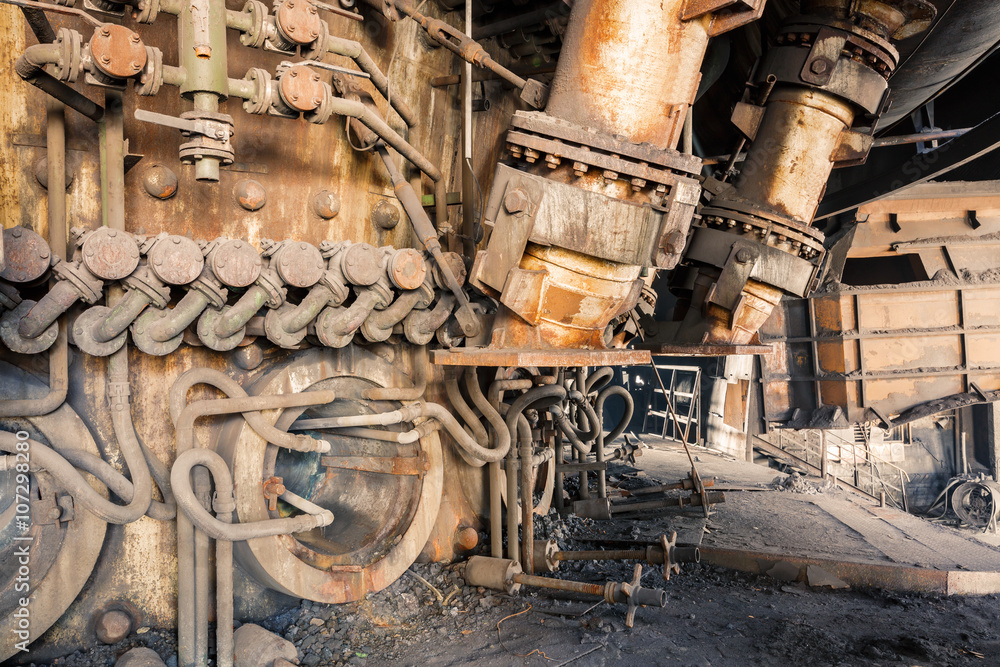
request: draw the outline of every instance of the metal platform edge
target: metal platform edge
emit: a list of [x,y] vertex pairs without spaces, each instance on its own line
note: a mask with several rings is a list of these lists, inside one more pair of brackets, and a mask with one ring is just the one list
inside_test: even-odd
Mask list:
[[593,350],[579,349],[559,350],[500,349],[490,348],[452,348],[431,351],[431,362],[437,365],[457,366],[512,367],[581,367],[604,366],[626,366],[649,365],[652,360],[652,354],[646,350],[627,349]]
[[774,347],[769,345],[685,345],[650,343],[639,343],[634,348],[638,350],[649,351],[652,355],[661,356],[690,357],[711,357],[745,355],[760,355],[769,354],[774,351]]

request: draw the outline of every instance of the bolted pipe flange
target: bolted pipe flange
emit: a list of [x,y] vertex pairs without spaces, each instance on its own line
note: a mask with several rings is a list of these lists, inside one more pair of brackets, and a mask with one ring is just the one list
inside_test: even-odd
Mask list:
[[259,115],[266,114],[271,107],[274,94],[274,83],[269,72],[260,68],[250,68],[243,79],[251,82],[254,86],[252,95],[250,99],[244,100],[243,105],[244,111],[251,114]]
[[5,266],[0,273],[1,278],[12,283],[31,283],[42,277],[50,267],[52,260],[52,256],[47,243],[40,235],[29,229],[22,227],[14,227],[3,230],[3,242],[0,246],[4,249]]
[[147,255],[148,263],[154,275],[162,282],[169,285],[187,285],[196,279],[201,274],[204,267],[205,260],[201,249],[196,242],[186,237],[177,235],[171,235],[163,237],[155,243]]
[[87,234],[82,245],[83,264],[93,275],[103,280],[120,280],[131,274],[138,266],[140,254],[135,238],[126,232],[102,227]]
[[559,550],[558,543],[554,540],[551,539],[547,540],[535,540],[533,550],[533,568],[535,572],[554,572],[559,568],[560,562],[555,557]]
[[427,272],[426,263],[421,253],[413,249],[402,249],[394,252],[390,255],[387,266],[387,273],[392,283],[401,290],[411,290],[420,287],[424,282]]
[[13,309],[6,311],[0,318],[0,339],[11,351],[23,354],[35,354],[43,352],[53,345],[58,335],[58,320],[52,324],[36,338],[27,338],[20,335],[18,329],[21,320],[35,306],[36,302],[32,300],[24,300]]
[[283,282],[294,287],[307,288],[316,284],[321,278],[326,269],[326,264],[319,249],[309,243],[285,241],[271,259],[271,266],[275,267],[279,276]]
[[269,15],[266,5],[258,0],[248,0],[241,11],[251,16],[251,25],[249,29],[241,34],[239,39],[244,46],[248,46],[252,48],[260,48],[264,43],[267,37],[266,22]]
[[70,330],[70,342],[77,346],[81,351],[93,356],[103,357],[108,356],[120,350],[127,340],[127,328],[118,335],[106,342],[97,341],[94,334],[108,318],[112,312],[112,308],[104,306],[92,306],[76,318]]
[[238,331],[227,337],[220,337],[214,332],[218,323],[232,307],[226,306],[221,309],[210,308],[204,311],[198,320],[197,329],[198,338],[207,347],[216,351],[229,351],[235,349],[245,337],[246,327],[242,327]]
[[[467,269],[463,258],[459,253],[449,252],[444,252],[443,255],[445,261],[460,286],[465,284],[467,276]],[[441,289],[448,289],[443,273],[437,261],[432,264],[432,275],[435,285]]]
[[281,38],[292,45],[305,45],[317,40],[320,36],[322,20],[315,5],[307,0],[286,0],[278,6],[275,15],[275,23]]
[[281,99],[291,110],[301,113],[313,111],[321,105],[325,96],[325,85],[316,72],[303,65],[294,65],[283,71],[278,80],[278,89]]
[[114,80],[121,80],[136,76],[143,70],[147,61],[146,48],[138,34],[121,25],[106,23],[95,30],[89,45],[92,63],[100,72]]
[[209,253],[208,263],[214,274],[221,283],[229,287],[239,288],[248,287],[256,281],[262,271],[262,260],[256,249],[246,241],[222,239],[220,243]]
[[360,242],[351,244],[330,260],[331,264],[337,261],[344,276],[351,284],[359,286],[369,286],[375,284],[383,274],[383,269],[381,263],[378,249],[367,243]]

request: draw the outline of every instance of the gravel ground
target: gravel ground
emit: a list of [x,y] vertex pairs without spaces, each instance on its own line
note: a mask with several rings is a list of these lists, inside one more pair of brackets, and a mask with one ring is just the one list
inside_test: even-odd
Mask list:
[[[633,629],[625,628],[625,608],[584,596],[526,589],[517,597],[464,585],[463,564],[416,563],[390,587],[357,603],[335,606],[306,602],[260,624],[294,643],[303,666],[382,665],[458,666],[560,665],[774,665],[920,667],[944,665],[994,665],[1000,652],[1000,630],[994,620],[1000,613],[998,596],[949,598],[862,590],[819,589],[699,564],[683,564],[681,573],[664,582],[657,567],[644,568],[642,585],[667,591],[667,607],[638,609]],[[555,539],[562,549],[600,549],[602,536],[647,541],[678,526],[690,528],[700,514],[672,512],[650,520],[599,522],[551,513],[535,521],[536,538]],[[804,502],[812,493],[828,491],[799,479],[778,478],[769,491],[731,495],[731,500],[759,503],[760,533],[774,532],[790,515],[779,512],[785,502]],[[173,633],[150,630],[117,645],[74,654],[50,663],[68,667],[113,665],[115,658],[134,646],[150,646],[176,667]],[[630,581],[634,563],[603,561],[598,563],[566,562],[553,576],[593,582]],[[621,470],[613,485],[631,489],[659,482]],[[784,511],[808,521],[800,507],[784,507]],[[715,528],[726,528],[717,514]]]

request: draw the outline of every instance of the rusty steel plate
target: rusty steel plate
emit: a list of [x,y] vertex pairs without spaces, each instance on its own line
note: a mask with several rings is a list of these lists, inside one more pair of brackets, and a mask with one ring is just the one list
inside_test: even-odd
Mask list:
[[281,97],[289,107],[298,112],[309,112],[320,106],[325,96],[325,88],[318,74],[306,67],[300,65],[289,68],[280,78],[278,84]]
[[394,285],[403,290],[410,290],[418,288],[424,281],[427,271],[427,267],[422,255],[414,249],[403,249],[394,253],[390,260],[388,269],[390,278]]
[[45,240],[37,233],[29,229],[21,227],[12,227],[3,231],[3,242],[0,246],[4,251],[3,259],[6,265],[0,273],[0,278],[15,283],[22,283],[33,282],[42,276],[50,266],[51,258],[51,253]]
[[308,44],[314,41],[319,37],[321,30],[321,22],[316,6],[306,0],[288,0],[279,6],[276,15],[277,24],[283,34],[292,41],[301,44]]
[[139,35],[123,26],[112,24],[105,24],[95,31],[90,43],[91,54],[94,63],[100,70],[109,76],[120,79],[131,77],[141,72],[147,61],[146,49]]
[[682,345],[675,344],[639,343],[635,345],[636,349],[649,351],[652,355],[663,356],[694,357],[710,357],[744,355],[758,355],[769,354],[774,351],[774,347],[770,345]]
[[223,284],[230,287],[246,287],[254,283],[260,273],[262,266],[262,261],[256,249],[247,242],[238,240],[230,240],[225,242],[210,255],[210,263],[212,271]]
[[356,243],[349,246],[342,254],[341,265],[344,276],[350,283],[360,286],[370,286],[377,282],[383,271],[380,261],[379,252],[374,246],[366,243]]
[[135,270],[138,265],[140,253],[134,237],[124,232],[120,232],[106,227],[101,227],[88,235],[82,247],[84,263],[89,271],[102,280],[119,280],[128,276]]
[[506,349],[480,348],[452,348],[431,351],[431,360],[434,364],[452,366],[517,367],[569,367],[649,365],[653,359],[650,351],[630,349],[590,350],[583,349],[555,350]]
[[287,284],[295,287],[306,288],[316,284],[322,276],[326,268],[326,264],[320,251],[313,245],[303,242],[285,244],[276,255],[272,261],[281,279]]
[[163,283],[171,285],[185,285],[196,279],[200,274],[204,265],[204,257],[201,249],[196,242],[183,236],[172,235],[157,242],[148,255],[148,260],[153,272]]

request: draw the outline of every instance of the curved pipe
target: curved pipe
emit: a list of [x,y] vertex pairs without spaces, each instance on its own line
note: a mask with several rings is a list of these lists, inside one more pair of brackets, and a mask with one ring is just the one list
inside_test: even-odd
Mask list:
[[128,291],[121,301],[113,307],[108,315],[99,325],[93,333],[94,339],[101,344],[111,341],[127,329],[141,313],[149,303],[149,298],[139,290],[133,289]]
[[112,425],[119,449],[127,465],[134,489],[134,494],[127,504],[134,521],[146,514],[152,501],[152,481],[149,467],[145,455],[136,435],[132,418],[129,396],[128,346],[127,344],[110,356],[108,362],[108,397],[111,410]]
[[578,391],[569,391],[568,398],[582,410],[590,425],[588,431],[579,433],[579,436],[582,441],[587,442],[594,440],[602,432],[602,426],[593,407],[583,394]]
[[[129,507],[118,505],[100,495],[71,463],[57,451],[41,443],[28,439],[32,461],[51,474],[63,489],[73,497],[75,501],[99,518],[109,523],[122,524],[131,522],[145,514],[145,510],[136,517]],[[15,433],[0,431],[0,451],[15,453],[17,442],[26,442],[18,440]]]
[[587,395],[594,391],[598,391],[605,387],[611,380],[614,372],[610,367],[603,367],[585,379],[584,385],[585,389],[584,393]]
[[[94,476],[125,502],[130,502],[134,495],[134,486],[130,481],[102,458],[84,450],[67,449],[57,452],[75,467]],[[171,501],[159,502],[152,500],[146,515],[157,521],[170,521],[176,517],[176,504]]]
[[548,408],[553,417],[563,434],[574,448],[582,455],[586,456],[591,452],[592,446],[583,443],[577,435],[577,430],[560,406],[555,405]]
[[343,347],[350,343],[356,332],[364,323],[373,310],[386,304],[383,296],[374,289],[366,288],[359,292],[353,304],[347,307],[342,306],[324,309],[317,320],[317,336],[324,345],[338,348]]
[[409,290],[399,295],[390,306],[382,310],[371,313],[361,328],[362,333],[369,342],[381,342],[387,340],[392,333],[393,327],[416,309],[426,308],[433,296],[433,290],[421,288]]
[[162,343],[172,339],[179,335],[198,318],[211,302],[206,295],[195,289],[190,289],[173,308],[163,310],[161,316],[150,325],[149,334],[154,341]]
[[404,321],[404,334],[409,341],[416,345],[426,345],[432,340],[435,333],[448,319],[456,306],[457,301],[454,295],[449,293],[442,295],[433,309],[425,310],[415,310],[407,315]]
[[[169,396],[169,408],[172,420],[176,425],[185,406],[188,391],[194,386],[200,384],[207,384],[220,390],[231,399],[245,399],[250,397],[246,391],[234,380],[220,371],[206,368],[196,368],[183,373],[172,385]],[[331,450],[328,442],[305,435],[297,435],[279,430],[258,412],[243,412],[243,416],[255,432],[269,443],[294,451],[327,453]],[[324,392],[306,392],[306,394],[319,394]],[[329,393],[332,401],[332,392]]]
[[59,280],[31,309],[21,320],[18,326],[18,334],[24,338],[35,339],[43,333],[62,315],[81,298],[76,288],[66,280]]
[[193,490],[190,477],[194,466],[207,467],[215,483],[215,507],[220,508],[234,507],[232,476],[227,465],[220,455],[211,449],[187,449],[179,454],[171,470],[171,481],[178,509],[200,530],[212,539],[231,542],[302,532],[330,525],[333,521],[333,514],[328,509],[317,515],[310,514],[294,517],[235,524],[223,522],[214,517],[201,505]]
[[410,400],[417,400],[424,395],[427,385],[427,370],[429,366],[428,353],[426,346],[417,346],[413,362],[414,386],[409,388],[383,387],[367,389],[363,394],[364,398],[371,400],[399,401]]
[[61,47],[54,44],[38,44],[28,47],[17,61],[14,68],[19,77],[71,108],[94,121],[101,121],[104,116],[104,108],[95,103],[63,82],[57,79],[43,69],[46,64],[59,64],[61,57]]
[[381,118],[366,105],[359,101],[346,99],[341,97],[332,97],[332,111],[339,115],[358,119],[363,124],[428,176],[433,181],[440,181],[442,177],[440,170],[395,131]]
[[634,413],[634,401],[630,393],[623,387],[619,385],[614,385],[607,388],[600,392],[596,402],[595,411],[603,431],[603,415],[604,403],[610,398],[616,396],[624,400],[626,409],[622,419],[617,426],[604,437],[604,441],[612,442],[624,432]]
[[279,316],[275,310],[281,328],[288,333],[296,333],[307,327],[326,306],[330,305],[336,296],[332,290],[321,282],[312,288],[298,305],[291,309],[285,314]]
[[410,108],[398,95],[391,95],[389,79],[379,68],[371,57],[358,42],[341,38],[331,35],[326,49],[331,53],[351,58],[363,72],[368,74],[373,85],[409,127],[416,125],[416,120]]
[[[470,407],[462,396],[457,373],[447,378],[445,384],[446,392],[450,403],[472,432],[472,438],[477,442],[488,443],[489,439],[487,431],[480,421],[478,416]],[[481,467],[486,463],[466,453],[464,449],[460,448],[459,453],[468,465],[475,467]]]
[[213,332],[220,338],[227,338],[234,335],[244,327],[249,321],[271,298],[270,293],[258,284],[249,287],[242,297],[227,311],[219,318]]

